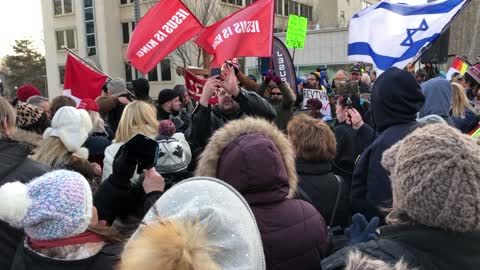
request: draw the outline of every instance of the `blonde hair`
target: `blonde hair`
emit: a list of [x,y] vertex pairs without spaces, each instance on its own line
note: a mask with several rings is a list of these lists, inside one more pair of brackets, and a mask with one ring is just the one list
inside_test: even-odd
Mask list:
[[336,154],[336,139],[334,134],[330,127],[324,122],[322,120],[313,118],[305,114],[301,114],[294,117],[289,123],[287,129],[288,137],[295,149],[297,158],[308,160],[328,161],[334,159]]
[[117,129],[115,136],[115,142],[127,142],[130,138],[139,133],[149,137],[156,137],[159,123],[156,117],[156,110],[154,106],[148,103],[141,101],[135,101],[130,103],[126,106],[124,110]]
[[90,116],[92,123],[93,128],[91,132],[94,133],[106,133],[105,124],[104,120],[101,118],[99,113],[94,111],[88,111],[88,113]]
[[464,118],[466,109],[470,110],[475,113],[475,110],[470,102],[467,97],[463,86],[457,83],[451,83],[453,94],[453,107],[452,112],[454,117],[459,117]]
[[[5,98],[1,97],[0,98],[0,122],[2,122],[5,118],[6,120],[7,127],[12,129],[16,127],[16,111],[13,107]],[[0,126],[0,138],[4,137],[5,135],[5,131],[1,125]]]
[[61,138],[51,136],[43,140],[41,146],[37,149],[35,154],[31,156],[31,159],[47,165],[53,169],[62,167],[67,161],[70,158],[71,154],[60,139]]
[[180,270],[220,270],[219,265],[212,260],[212,254],[217,250],[208,246],[206,228],[199,223],[172,221],[165,220],[144,228],[137,237],[133,239],[127,244],[121,259],[119,270]]

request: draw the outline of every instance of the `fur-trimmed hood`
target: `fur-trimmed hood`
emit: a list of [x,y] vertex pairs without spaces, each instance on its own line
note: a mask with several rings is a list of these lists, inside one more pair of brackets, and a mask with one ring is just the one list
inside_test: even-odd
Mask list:
[[11,140],[24,144],[30,147],[35,148],[39,146],[43,140],[42,135],[32,132],[31,132],[18,128],[17,127],[11,137]]
[[401,260],[394,264],[396,265],[391,265],[381,260],[372,258],[368,256],[364,255],[359,251],[353,251],[349,253],[347,261],[347,265],[344,270],[417,270],[415,269],[410,269],[407,264]]
[[[238,155],[246,149],[235,151],[229,158],[234,162],[238,161],[243,163],[244,167],[236,168],[239,171],[259,177],[266,174],[264,170],[274,170],[279,174],[284,173],[288,183],[288,198],[292,198],[297,189],[298,179],[295,167],[295,157],[293,149],[287,137],[276,127],[265,120],[248,117],[240,120],[230,121],[222,128],[217,130],[210,139],[209,143],[204,150],[198,163],[195,175],[200,176],[219,177],[218,169],[222,162],[230,162],[221,159],[226,149],[238,146],[237,148],[248,147],[244,145],[249,144],[251,150],[255,141],[262,146],[272,150],[272,154],[278,151],[283,162],[279,162],[273,163],[276,157],[271,155],[270,151],[261,154],[261,156],[250,153]],[[245,167],[245,164],[252,164],[254,160],[258,161],[257,168]],[[252,135],[249,142],[241,139],[248,135]],[[280,175],[275,177],[271,181],[277,181],[284,176]],[[283,163],[285,169],[273,167]],[[270,168],[259,168],[261,165],[271,165]],[[275,147],[271,147],[268,145],[271,141]],[[245,183],[251,179],[245,179]],[[235,167],[234,163],[229,165]],[[236,184],[228,183],[234,186]],[[277,182],[273,185],[277,186]],[[226,179],[221,179],[227,182]],[[271,162],[267,161],[274,160]]]

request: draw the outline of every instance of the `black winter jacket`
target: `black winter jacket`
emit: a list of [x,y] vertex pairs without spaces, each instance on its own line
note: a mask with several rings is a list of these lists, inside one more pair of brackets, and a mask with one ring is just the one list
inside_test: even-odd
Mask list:
[[189,140],[192,146],[192,154],[199,154],[207,144],[209,139],[215,131],[220,128],[226,123],[231,120],[239,119],[246,116],[261,117],[269,121],[273,121],[276,117],[276,113],[270,104],[264,99],[254,92],[248,91],[241,89],[239,95],[233,99],[240,104],[240,111],[234,115],[227,115],[217,106],[210,107],[205,107],[198,103],[192,115],[192,125]]
[[[324,218],[327,225],[331,225],[331,219],[339,187],[338,181],[336,177],[332,172],[332,167],[329,161],[308,161],[300,159],[296,161],[296,167],[299,178],[299,186],[306,194],[309,198],[311,202]],[[333,227],[340,226],[344,229],[350,225],[351,221],[351,212],[349,198],[349,190],[350,186],[342,180],[339,203],[332,225]]]
[[[31,153],[31,149],[28,145],[15,141],[7,139],[2,139],[0,142],[0,186],[8,182],[19,181],[25,183],[47,172],[49,168],[41,163],[28,159],[28,157]],[[2,221],[0,221],[0,269],[10,269],[16,247],[17,247],[24,235],[23,230],[19,230],[14,228]]]
[[343,249],[323,260],[321,269],[326,270],[335,270],[344,269],[347,256],[350,251],[357,249],[364,255],[382,260],[393,265],[402,259],[405,261],[410,269],[417,268],[420,270],[445,270],[456,269],[469,270],[480,269],[480,258],[478,255],[480,252],[480,232],[466,233],[450,232],[421,225],[388,225],[380,228],[380,238],[372,241],[357,244]]
[[98,254],[88,258],[79,260],[62,260],[49,258],[38,254],[23,245],[19,247],[15,255],[14,261],[10,270],[108,270],[115,269],[120,259],[120,256],[123,249],[123,244],[117,243],[118,244],[105,245]]

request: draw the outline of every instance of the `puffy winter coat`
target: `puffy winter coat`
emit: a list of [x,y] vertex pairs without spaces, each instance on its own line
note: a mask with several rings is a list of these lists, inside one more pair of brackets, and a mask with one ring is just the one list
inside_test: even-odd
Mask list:
[[264,120],[249,118],[231,122],[214,134],[204,151],[195,175],[216,177],[230,184],[243,195],[254,213],[261,235],[268,269],[296,269],[300,270],[309,269],[319,269],[319,260],[326,255],[329,245],[326,225],[322,216],[313,206],[305,201],[290,199],[296,192],[298,181],[295,166],[293,149],[284,134],[273,125]]

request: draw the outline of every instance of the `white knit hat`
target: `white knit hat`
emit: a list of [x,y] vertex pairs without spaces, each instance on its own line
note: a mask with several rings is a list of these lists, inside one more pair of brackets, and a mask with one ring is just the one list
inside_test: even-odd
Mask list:
[[44,139],[51,137],[58,137],[70,152],[75,153],[79,151],[86,140],[92,129],[92,122],[88,112],[82,109],[77,109],[74,107],[66,106],[59,109],[54,116],[51,123],[51,128],[46,129],[43,135]]
[[64,170],[57,170],[43,175],[26,184],[18,182],[8,183],[0,187],[0,198],[2,202],[0,206],[0,219],[15,227],[24,228],[27,235],[36,240],[49,240],[60,239],[76,235],[85,232],[92,219],[92,210],[93,206],[91,189],[86,179],[80,174],[76,172]]
[[[224,182],[217,179],[206,177],[194,177],[181,182],[171,188],[157,201],[144,218],[143,224],[152,225],[162,219],[181,221],[197,221],[202,225],[206,226],[208,245],[213,248],[218,248],[219,252],[212,256],[213,260],[224,270],[235,269],[266,269],[263,247],[258,227],[253,214],[247,202],[234,188]],[[140,227],[132,237],[133,240],[144,227]]]
[[159,153],[157,163],[155,169],[161,174],[165,173],[169,173],[180,172],[186,170],[191,161],[191,151],[188,144],[185,139],[184,135],[181,133],[175,133],[172,137],[160,136],[157,139],[159,147]]

